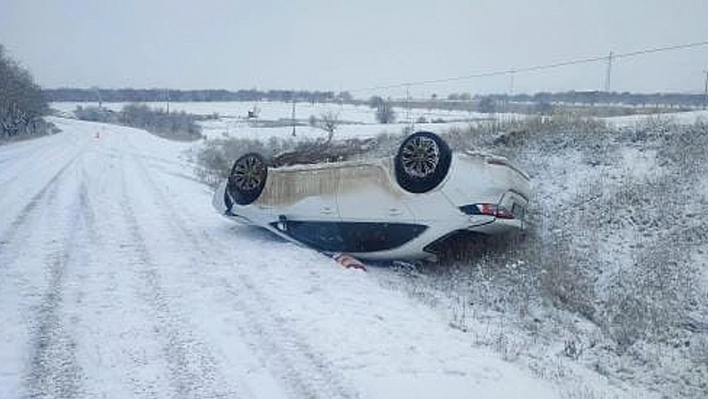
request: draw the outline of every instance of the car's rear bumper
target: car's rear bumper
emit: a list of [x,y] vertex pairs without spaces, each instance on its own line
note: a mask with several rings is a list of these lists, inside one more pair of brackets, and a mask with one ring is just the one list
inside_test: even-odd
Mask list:
[[489,223],[475,226],[468,228],[467,230],[480,233],[491,235],[517,231],[525,230],[527,226],[524,220],[518,219],[512,219],[494,218],[494,220]]

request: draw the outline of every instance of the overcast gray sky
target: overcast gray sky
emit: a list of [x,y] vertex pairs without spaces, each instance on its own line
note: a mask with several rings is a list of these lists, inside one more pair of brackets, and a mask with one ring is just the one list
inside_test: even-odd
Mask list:
[[[259,1],[213,0],[0,0],[0,41],[13,56],[32,71],[38,83],[46,87],[112,87],[227,88],[353,90],[359,88],[509,69],[647,48],[708,40],[708,0],[439,0],[431,1],[409,0],[263,0]],[[704,70],[708,68],[708,45],[700,48],[619,60],[613,66],[612,89],[619,91],[702,91]],[[604,63],[515,75],[514,92],[603,89],[605,69]],[[509,77],[497,77],[410,88],[413,95],[456,92],[507,92],[511,89]],[[395,89],[386,95],[403,95],[404,89]],[[374,93],[354,92],[363,98]]]

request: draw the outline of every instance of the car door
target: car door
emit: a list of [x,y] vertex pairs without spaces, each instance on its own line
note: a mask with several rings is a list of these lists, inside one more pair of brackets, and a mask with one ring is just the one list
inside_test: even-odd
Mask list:
[[414,219],[403,198],[405,194],[395,186],[395,182],[391,181],[389,171],[386,166],[385,160],[362,163],[354,163],[341,169],[337,195],[337,204],[342,222],[370,222],[413,223]]
[[259,202],[259,206],[267,207],[275,218],[284,218],[289,220],[308,221],[338,221],[340,217],[337,207],[336,196],[340,178],[338,169],[329,167],[326,165],[301,167],[294,168],[283,168],[279,170],[274,170],[269,177],[267,188]]

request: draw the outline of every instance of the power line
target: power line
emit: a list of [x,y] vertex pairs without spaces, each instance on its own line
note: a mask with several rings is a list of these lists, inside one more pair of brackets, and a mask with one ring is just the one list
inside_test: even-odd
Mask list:
[[[512,75],[516,73],[532,72],[544,70],[603,61],[608,61],[608,56],[598,56],[592,57],[576,59],[521,68],[516,68],[493,71],[460,76],[416,81],[412,81],[394,84],[368,87],[349,90],[349,92],[356,92],[382,90],[414,86],[418,86],[443,83],[489,77],[508,75]],[[708,45],[708,40],[704,41],[663,47],[657,47],[624,53],[612,54],[609,59],[614,59],[627,58],[650,54],[704,46]]]

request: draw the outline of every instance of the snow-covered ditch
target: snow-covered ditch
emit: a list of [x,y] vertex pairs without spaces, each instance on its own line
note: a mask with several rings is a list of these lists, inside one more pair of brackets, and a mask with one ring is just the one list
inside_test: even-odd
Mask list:
[[[448,315],[451,327],[465,331],[475,345],[490,347],[512,361],[523,363],[543,377],[569,384],[568,397],[705,397],[708,392],[708,228],[708,195],[705,184],[708,167],[708,124],[679,124],[666,119],[649,119],[620,129],[596,121],[555,118],[546,121],[534,120],[491,128],[481,128],[447,134],[453,147],[472,146],[508,156],[533,176],[534,192],[532,227],[525,237],[459,243],[441,265],[407,265],[376,271],[389,286],[399,288]],[[612,389],[591,382],[598,378],[611,382]]]

